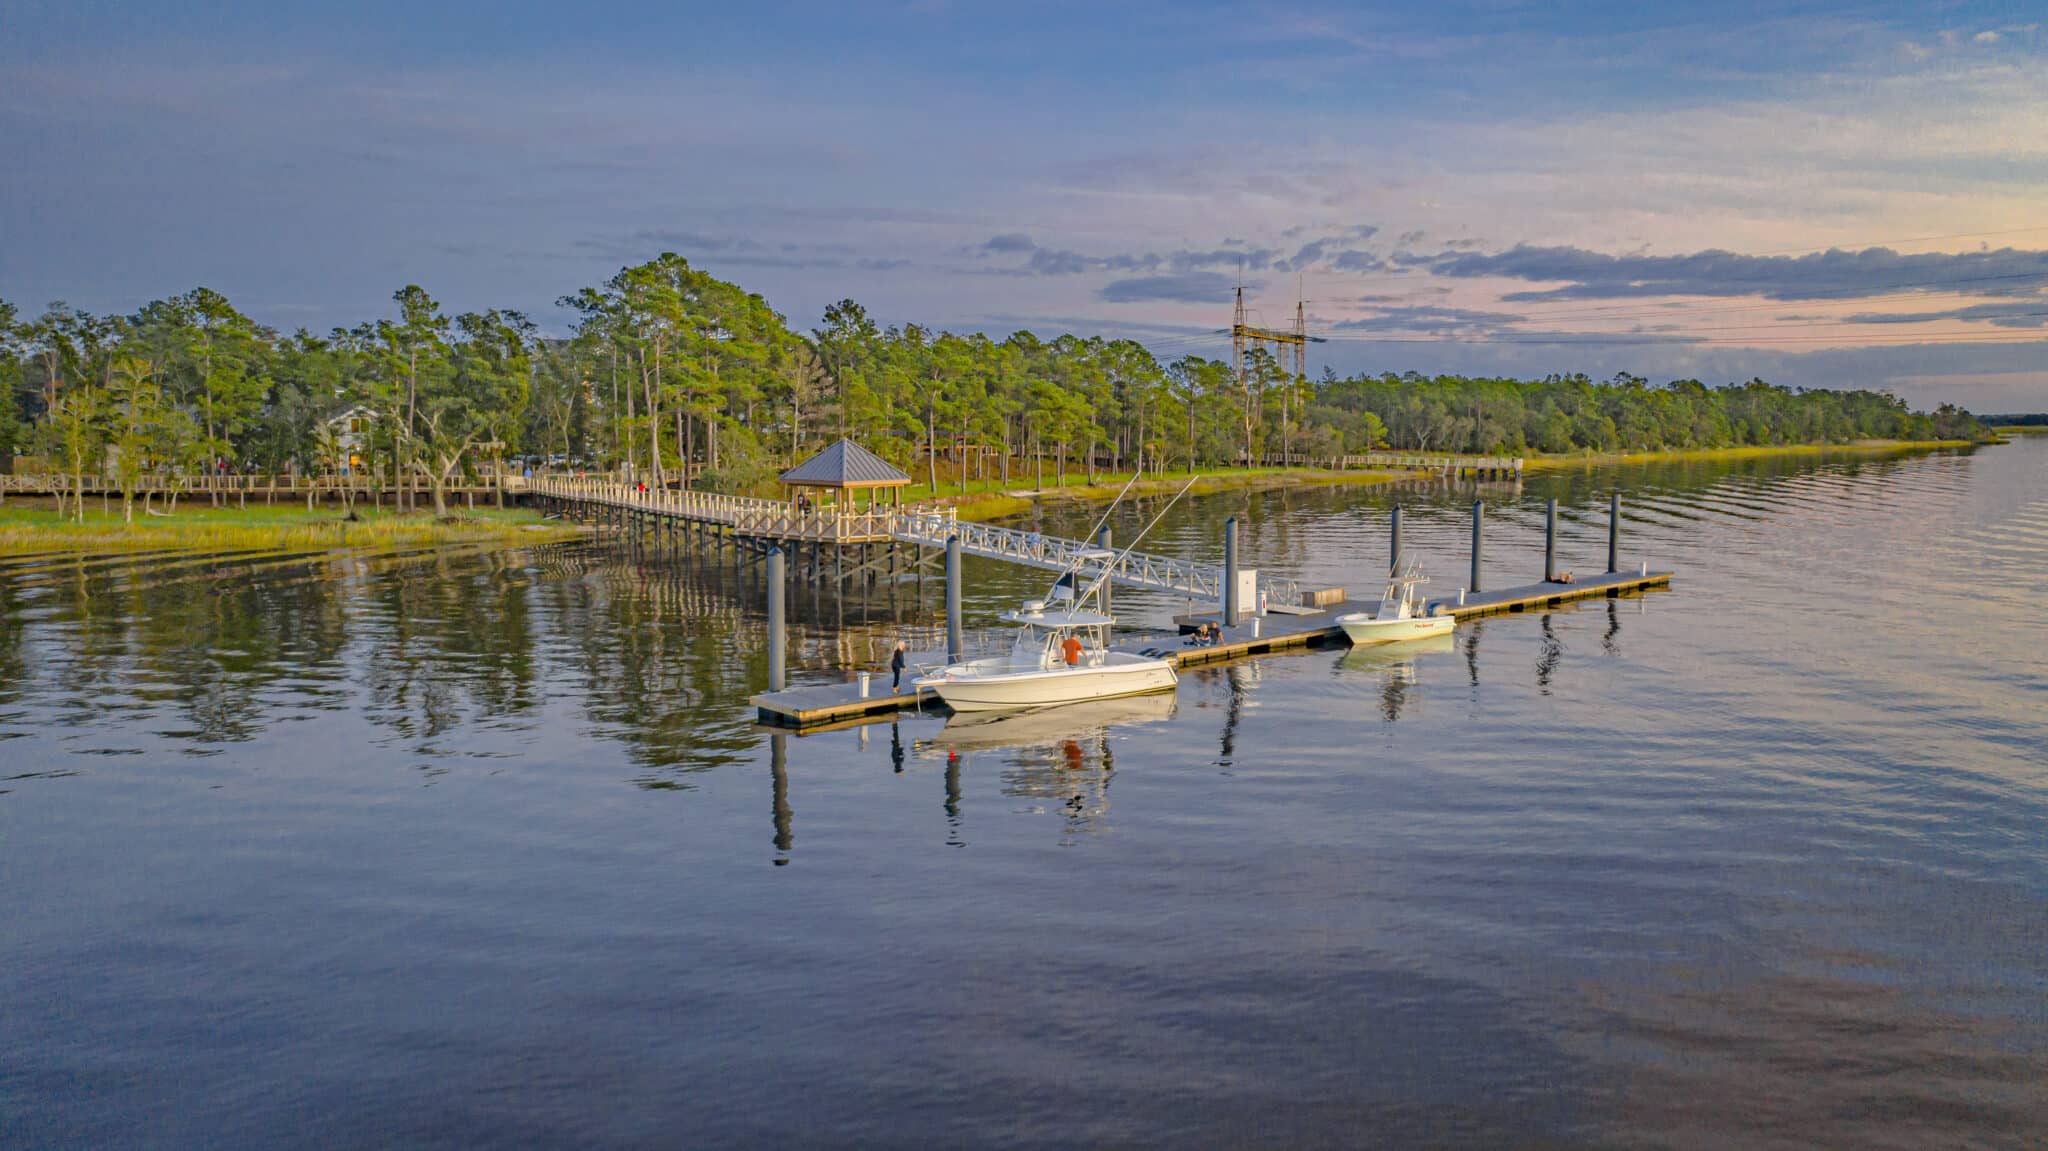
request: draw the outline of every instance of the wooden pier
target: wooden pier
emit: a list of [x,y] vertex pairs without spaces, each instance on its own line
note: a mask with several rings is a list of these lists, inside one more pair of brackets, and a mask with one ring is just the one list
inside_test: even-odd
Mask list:
[[[1318,647],[1345,640],[1337,617],[1355,609],[1343,608],[1298,615],[1271,614],[1224,628],[1219,642],[1201,647],[1187,646],[1184,636],[1162,633],[1121,639],[1112,646],[1118,651],[1155,654],[1185,668],[1292,650]],[[876,673],[869,697],[860,697],[858,681],[809,685],[755,695],[750,700],[761,722],[795,728],[800,732],[940,705],[931,692],[888,692],[885,673]],[[1455,597],[1427,600],[1426,610],[1432,614],[1448,614],[1463,620],[1494,614],[1545,610],[1578,600],[1619,597],[1668,587],[1674,575],[1670,571],[1604,573],[1567,583],[1547,582],[1464,596],[1463,605]]]
[[[544,505],[631,534],[669,541],[685,528],[690,535],[761,557],[779,548],[814,578],[836,580],[893,575],[937,559],[955,539],[962,553],[1057,572],[1071,570],[1081,556],[1099,549],[1099,541],[1063,539],[1028,530],[960,520],[954,510],[903,506],[855,510],[835,506],[803,508],[787,501],[669,489],[641,490],[636,484],[547,476],[533,480],[525,491]],[[1107,577],[1118,585],[1179,594],[1202,600],[1220,600],[1226,567],[1122,549],[1107,564]],[[1287,611],[1328,592],[1301,588],[1293,578],[1270,573],[1254,573],[1258,589],[1274,610]]]
[[1526,464],[1523,458],[1510,456],[1481,456],[1440,453],[1376,451],[1358,455],[1339,457],[1339,468],[1398,468],[1431,473],[1448,478],[1468,476],[1483,480],[1522,481]]

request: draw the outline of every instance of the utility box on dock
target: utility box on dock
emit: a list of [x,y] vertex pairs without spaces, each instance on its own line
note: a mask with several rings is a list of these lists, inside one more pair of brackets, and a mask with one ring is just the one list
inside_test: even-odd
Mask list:
[[1259,606],[1258,572],[1254,569],[1239,569],[1236,574],[1236,600],[1241,614],[1247,616],[1257,613]]

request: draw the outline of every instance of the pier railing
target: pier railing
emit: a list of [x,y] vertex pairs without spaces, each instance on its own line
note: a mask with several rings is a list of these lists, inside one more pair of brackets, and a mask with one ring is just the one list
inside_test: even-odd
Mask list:
[[[368,500],[373,494],[411,491],[426,496],[432,487],[417,476],[388,477],[365,472],[347,474],[237,473],[206,473],[175,477],[153,472],[126,480],[117,476],[91,474],[76,476],[66,473],[45,472],[8,474],[0,473],[0,493],[26,495],[71,495],[80,490],[90,495],[118,494],[129,484],[136,495],[177,495],[181,498],[215,495],[322,497],[345,492]],[[446,490],[452,493],[493,492],[501,487],[509,494],[524,491],[529,481],[519,475],[486,473],[452,479]]]
[[[953,509],[884,508],[865,511],[799,508],[787,501],[674,489],[641,489],[636,485],[603,479],[545,476],[530,480],[528,490],[539,495],[624,508],[637,512],[723,526],[739,534],[778,540],[840,544],[890,540],[941,550],[957,535],[964,553],[1051,571],[1064,571],[1078,565],[1097,570],[1104,561],[1088,542],[1012,528],[960,520]],[[1125,586],[1176,593],[1207,601],[1220,601],[1224,576],[1222,566],[1133,551],[1117,553],[1107,564],[1111,581]],[[1271,605],[1299,606],[1302,594],[1294,578],[1260,573],[1258,586]]]
[[1344,469],[1386,467],[1436,471],[1452,474],[1467,472],[1523,474],[1524,459],[1512,456],[1437,454],[1420,452],[1374,451],[1337,458],[1337,467]]
[[643,491],[637,485],[604,480],[546,476],[533,478],[525,489],[535,494],[598,504],[727,527],[741,534],[783,540],[840,544],[889,540],[903,512],[898,509],[801,508],[788,501],[687,490],[654,488]]

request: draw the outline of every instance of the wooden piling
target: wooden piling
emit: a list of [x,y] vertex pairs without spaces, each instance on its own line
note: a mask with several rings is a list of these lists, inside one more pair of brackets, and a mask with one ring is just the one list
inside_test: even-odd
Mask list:
[[769,632],[769,692],[782,692],[786,687],[785,561],[783,551],[778,547],[770,550],[767,559],[767,608]]
[[949,661],[957,663],[963,659],[964,647],[962,636],[962,555],[960,538],[956,535],[948,537],[946,551],[946,606]]
[[1556,582],[1557,572],[1555,558],[1556,524],[1556,500],[1552,498],[1546,502],[1545,538],[1544,583]]
[[1610,517],[1608,547],[1608,560],[1607,571],[1611,574],[1618,572],[1618,552],[1620,509],[1620,500],[1618,491],[1610,495]]
[[1224,525],[1224,568],[1222,598],[1222,613],[1224,626],[1236,627],[1239,621],[1240,606],[1237,599],[1238,591],[1237,517],[1228,517]]
[[1472,535],[1469,591],[1476,594],[1482,590],[1482,580],[1481,573],[1483,546],[1483,501],[1475,500],[1472,505]]

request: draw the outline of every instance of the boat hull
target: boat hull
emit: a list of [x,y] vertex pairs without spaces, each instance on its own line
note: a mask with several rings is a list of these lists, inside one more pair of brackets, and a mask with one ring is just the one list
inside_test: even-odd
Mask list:
[[949,708],[957,712],[1010,710],[1124,697],[1174,690],[1178,676],[1170,664],[1162,660],[1142,660],[1126,664],[1076,669],[1060,669],[920,681],[920,686],[929,686]]
[[1384,620],[1344,617],[1338,621],[1348,638],[1354,645],[1363,646],[1402,642],[1448,635],[1455,629],[1455,616],[1443,615],[1391,620]]

